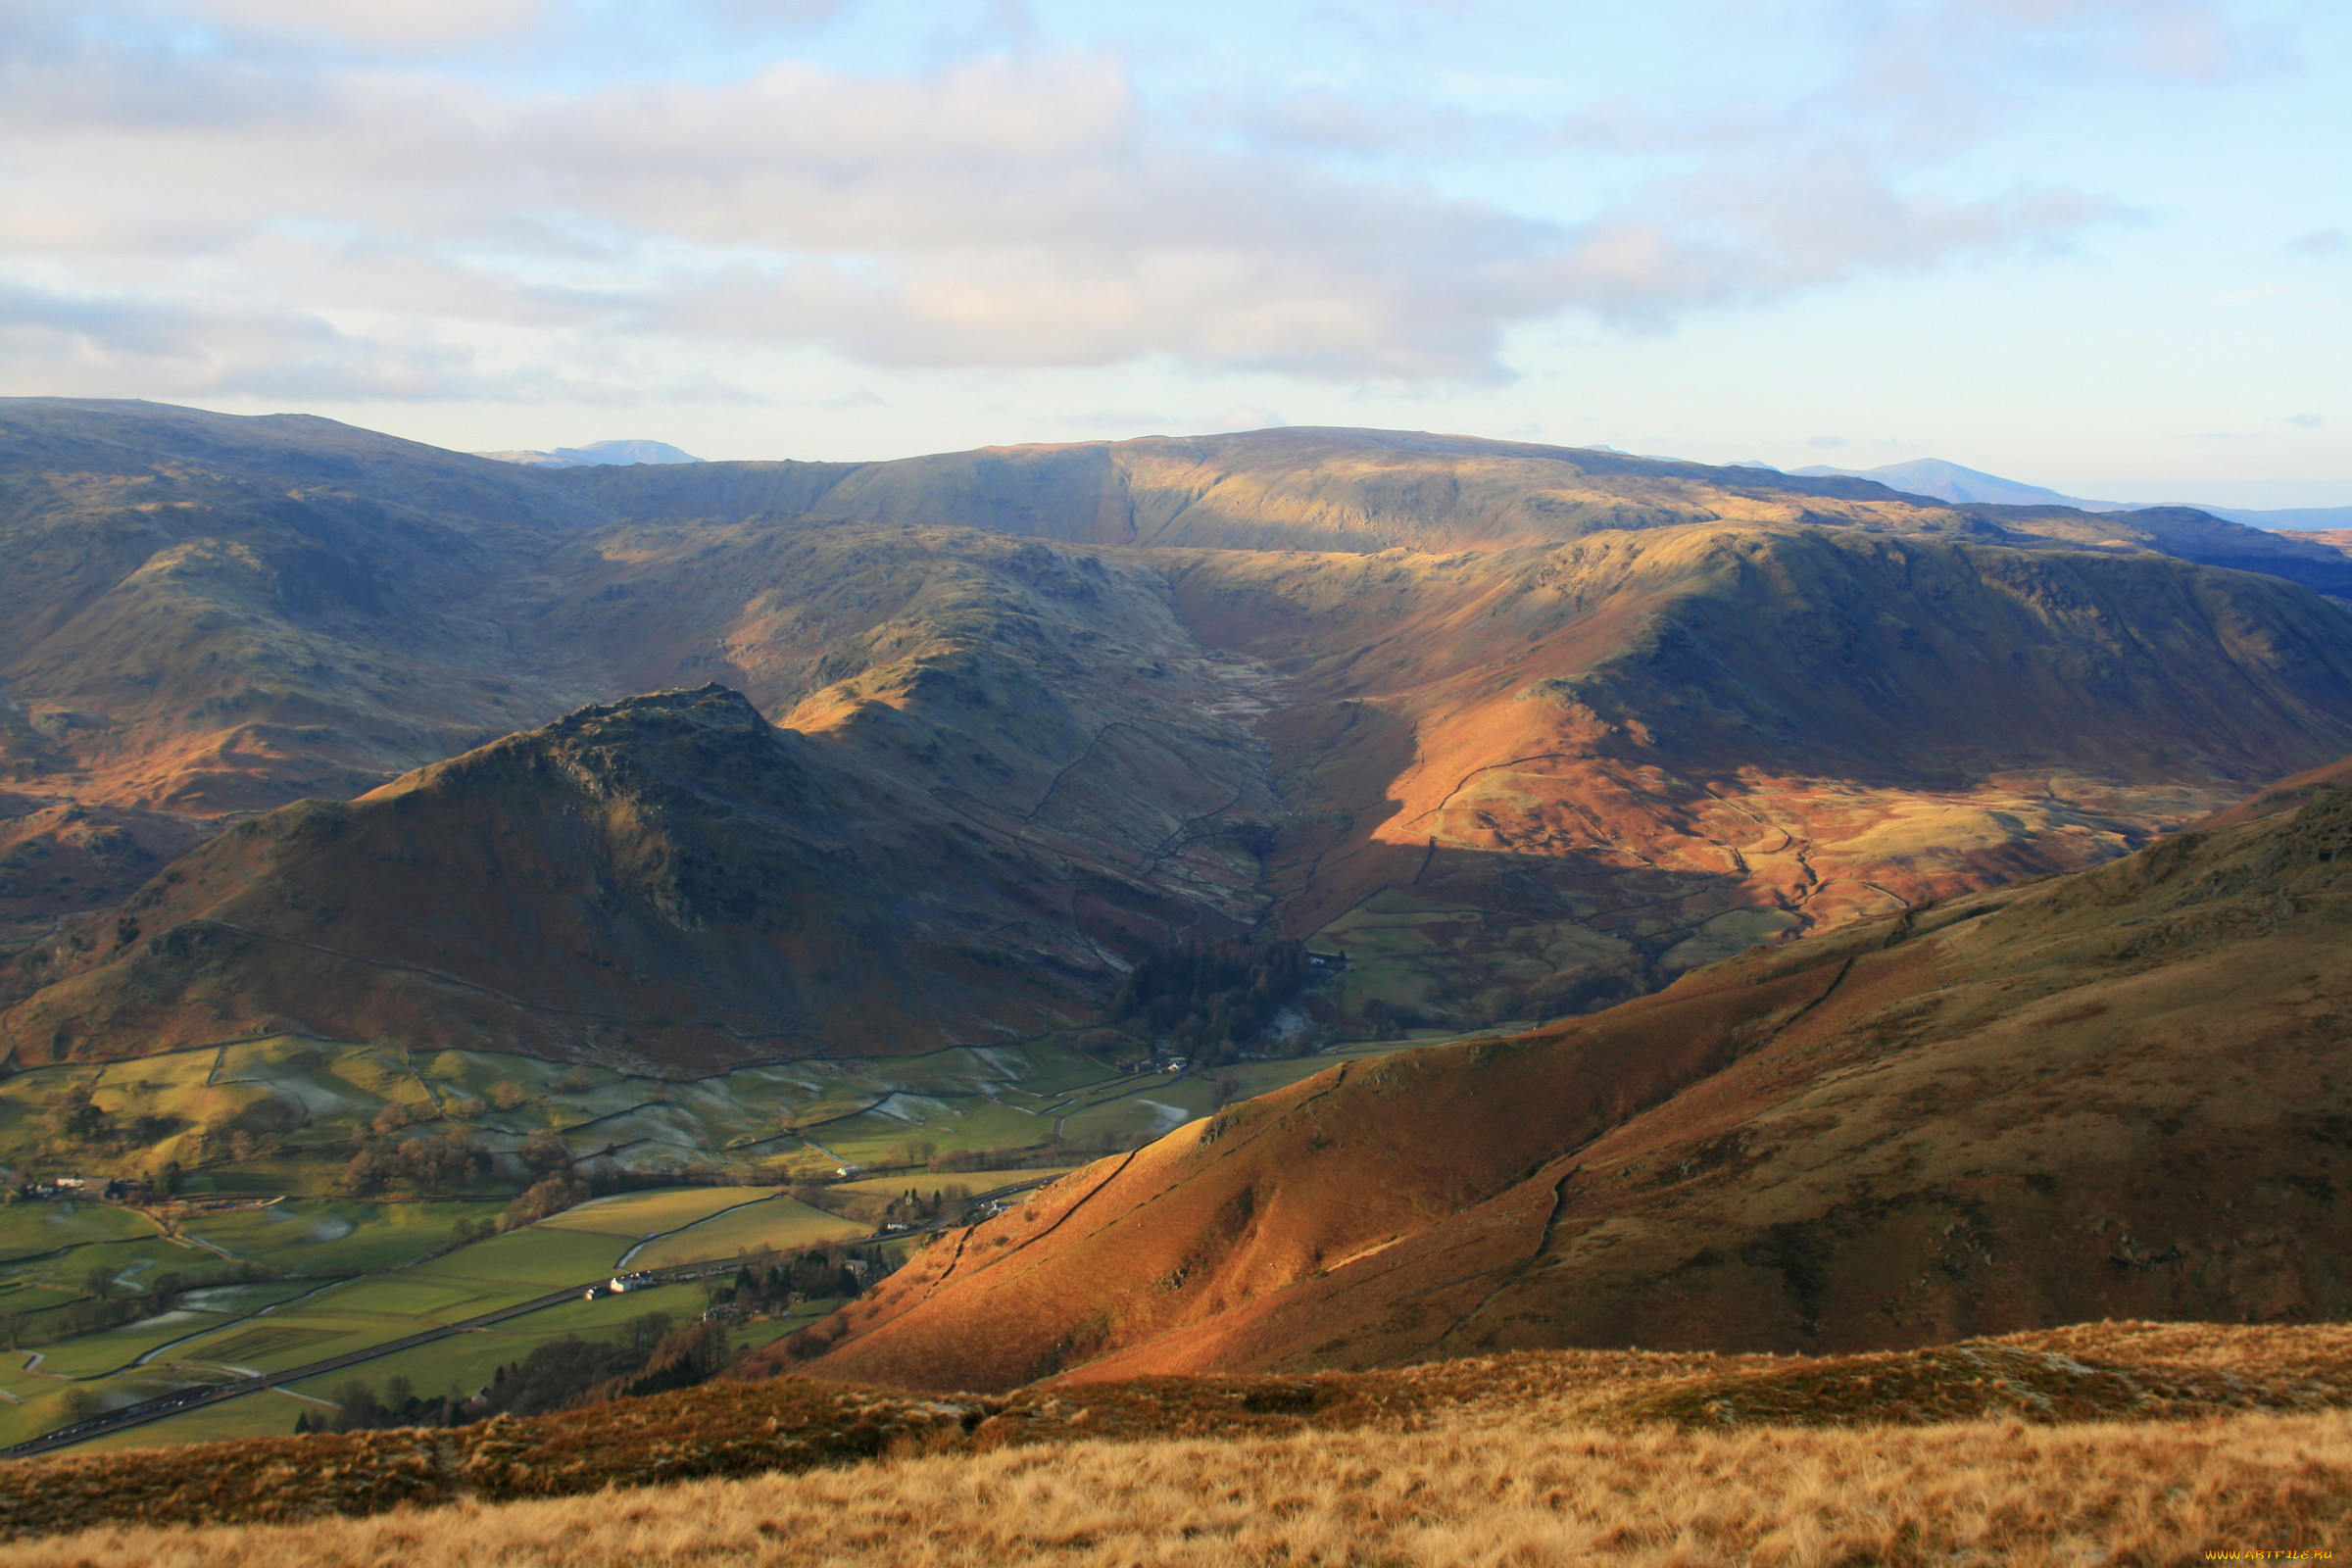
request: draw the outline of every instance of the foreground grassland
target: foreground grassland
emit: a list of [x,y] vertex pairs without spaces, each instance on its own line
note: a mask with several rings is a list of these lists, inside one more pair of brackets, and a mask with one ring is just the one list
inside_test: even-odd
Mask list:
[[586,1562],[927,1564],[1530,1564],[1595,1559],[1642,1564],[2183,1563],[2212,1550],[2327,1548],[2352,1520],[2352,1330],[2106,1324],[1906,1352],[1829,1358],[1582,1352],[1531,1353],[1379,1373],[1181,1379],[1035,1389],[997,1398],[863,1391],[796,1378],[710,1386],[557,1416],[462,1428],[226,1444],[0,1466],[0,1526],[16,1539],[3,1560],[22,1565],[567,1564]]
[[441,1568],[494,1561],[510,1568],[577,1568],[580,1564],[816,1565],[849,1568],[988,1568],[1014,1563],[1257,1568],[1270,1564],[1471,1568],[1587,1562],[1680,1568],[1738,1562],[1788,1568],[1858,1564],[1996,1563],[2025,1568],[2197,1563],[2212,1549],[2326,1547],[2352,1524],[2352,1420],[2330,1417],[2234,1417],[2165,1429],[2095,1424],[2027,1431],[1981,1424],[1907,1430],[1702,1435],[1500,1428],[1390,1436],[1355,1433],[1243,1442],[1085,1443],[900,1460],[866,1467],[356,1520],[211,1530],[105,1529],[12,1548],[4,1560],[27,1568]]

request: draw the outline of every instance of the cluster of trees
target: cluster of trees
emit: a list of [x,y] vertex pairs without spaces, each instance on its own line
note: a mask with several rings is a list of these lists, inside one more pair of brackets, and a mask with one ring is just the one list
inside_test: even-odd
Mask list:
[[803,1301],[854,1297],[889,1270],[879,1247],[845,1248],[837,1246],[805,1250],[770,1263],[747,1262],[730,1280],[712,1282],[708,1295],[712,1306],[735,1308],[744,1312],[778,1312]]
[[389,1191],[445,1191],[476,1185],[487,1178],[493,1165],[490,1151],[472,1134],[457,1128],[437,1137],[369,1136],[371,1128],[363,1128],[354,1153],[337,1183],[337,1193],[349,1197],[367,1197]]
[[1212,1066],[1234,1060],[1272,1024],[1277,1014],[1305,989],[1312,974],[1301,943],[1287,940],[1261,944],[1242,942],[1188,944],[1149,955],[1131,971],[1112,1005],[1111,1020],[1148,1039],[1157,1055],[1186,1058],[1193,1067]]
[[471,1395],[419,1396],[407,1378],[393,1377],[380,1395],[368,1383],[353,1381],[336,1392],[334,1414],[299,1417],[295,1431],[345,1431],[464,1425],[503,1414],[527,1416],[690,1386],[706,1380],[726,1359],[728,1345],[723,1325],[700,1322],[678,1326],[668,1314],[656,1312],[630,1320],[614,1340],[582,1340],[570,1336],[536,1347],[525,1359],[499,1365],[489,1386]]
[[944,1217],[958,1218],[971,1195],[967,1184],[951,1183],[932,1189],[927,1196],[912,1186],[898,1196],[886,1198],[875,1193],[839,1191],[823,1185],[791,1189],[793,1196],[811,1205],[858,1222],[877,1226],[894,1223],[914,1226]]
[[[410,1136],[410,1129],[434,1118],[432,1109],[416,1104],[397,1103],[385,1106],[354,1132],[352,1156],[337,1185],[340,1196],[366,1197],[391,1191],[439,1192],[478,1185],[489,1177],[494,1166],[491,1152],[476,1136],[461,1127],[451,1127],[440,1135]],[[544,1129],[529,1135],[519,1156],[536,1184],[525,1193],[538,1192],[525,1207],[533,1220],[569,1206],[590,1195],[574,1173],[574,1156],[558,1134]],[[580,1194],[564,1202],[555,1200],[575,1184]],[[563,1178],[556,1187],[540,1192],[551,1178]]]
[[91,1084],[73,1084],[64,1089],[50,1104],[47,1114],[51,1136],[62,1145],[95,1151],[116,1151],[149,1147],[181,1130],[187,1124],[181,1117],[144,1113],[124,1120],[96,1103]]

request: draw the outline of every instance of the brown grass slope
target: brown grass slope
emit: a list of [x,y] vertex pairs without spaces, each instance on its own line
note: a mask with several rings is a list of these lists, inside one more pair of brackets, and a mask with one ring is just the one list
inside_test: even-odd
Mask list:
[[[911,1053],[1027,1033],[1098,1006],[1118,975],[1087,938],[1112,919],[1068,918],[1060,866],[1005,853],[930,800],[866,771],[824,742],[768,725],[743,697],[716,686],[599,706],[420,771],[349,804],[304,802],[229,830],[166,869],[106,921],[77,924],[17,961],[0,1023],[16,1064],[95,1057],[277,1032],[503,1050],[672,1070],[818,1054]],[[1117,888],[1097,901],[1115,912]]]
[[1076,1568],[1260,1568],[1267,1563],[1444,1568],[1595,1562],[1649,1568],[1740,1563],[1775,1568],[1996,1563],[2022,1568],[2169,1568],[2226,1557],[2313,1560],[2335,1548],[2352,1514],[2352,1421],[2335,1415],[2235,1417],[2169,1427],[2089,1425],[2041,1430],[1988,1422],[1910,1431],[1686,1433],[1660,1427],[1629,1434],[1524,1424],[1418,1433],[1316,1433],[1253,1442],[1070,1443],[971,1456],[955,1452],[845,1469],[353,1520],[185,1530],[131,1524],[19,1545],[7,1559],[27,1568],[454,1568],[492,1561],[510,1568],[573,1568],[582,1563],[692,1563],[712,1568],[978,1568],[1045,1562]]
[[1361,1367],[1529,1348],[1597,1346],[1830,1351],[1897,1348],[2111,1316],[2291,1322],[2352,1313],[2352,1064],[2344,1023],[2352,983],[2341,962],[2352,906],[2352,792],[2329,792],[2288,814],[2167,840],[2099,869],[1933,906],[1693,972],[1660,995],[1535,1033],[1343,1066],[1060,1180],[1019,1210],[941,1240],[877,1295],[769,1355],[777,1367],[813,1350],[822,1374],[908,1386],[1006,1387],[1054,1372],[1082,1380],[1158,1373]]
[[[468,1427],[246,1440],[14,1462],[0,1468],[0,1535],[23,1541],[113,1525],[142,1528],[314,1522],[398,1510],[414,1525],[436,1528],[414,1509],[458,1506],[442,1523],[478,1519],[480,1506],[636,1488],[633,1510],[674,1508],[663,1492],[697,1480],[801,1472],[922,1454],[973,1456],[1077,1443],[1125,1445],[1131,1467],[1153,1468],[1159,1446],[1181,1441],[1200,1456],[1363,1432],[1409,1453],[1417,1437],[1460,1444],[1497,1433],[1572,1435],[1575,1442],[1616,1451],[1659,1451],[1661,1424],[1711,1433],[1757,1427],[1781,1444],[1832,1447],[1801,1429],[1872,1428],[1877,1442],[1903,1446],[1898,1427],[1970,1422],[2018,1442],[2028,1429],[2111,1423],[2095,1442],[2132,1447],[2131,1427],[2289,1413],[2310,1419],[2352,1403],[2352,1335],[2341,1329],[2261,1329],[2108,1324],[1903,1353],[1820,1359],[1628,1351],[1517,1353],[1379,1372],[1294,1376],[1152,1378],[990,1396],[920,1396],[795,1378],[722,1384],[528,1419],[506,1417]],[[1944,1440],[1967,1442],[1966,1429],[1943,1425]]]

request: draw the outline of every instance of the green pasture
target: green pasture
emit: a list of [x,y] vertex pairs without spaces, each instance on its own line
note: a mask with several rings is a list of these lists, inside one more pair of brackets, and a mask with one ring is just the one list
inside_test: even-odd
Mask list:
[[495,1325],[451,1337],[289,1386],[298,1392],[326,1399],[354,1380],[382,1392],[394,1377],[406,1377],[419,1395],[428,1397],[444,1395],[469,1396],[491,1382],[499,1365],[522,1360],[541,1344],[568,1337],[590,1340],[616,1338],[626,1322],[653,1312],[665,1312],[682,1325],[699,1319],[707,1299],[700,1283],[689,1283],[604,1297],[593,1302],[575,1299]]
[[248,1284],[208,1287],[182,1293],[179,1304],[191,1310],[233,1316],[245,1315],[299,1298],[321,1289],[318,1280],[294,1279]]
[[157,1225],[135,1211],[109,1204],[72,1200],[28,1201],[0,1205],[0,1268],[26,1257],[92,1243],[116,1242],[158,1235]]
[[501,1200],[455,1200],[409,1202],[291,1199],[270,1206],[193,1215],[181,1224],[182,1230],[230,1253],[318,1278],[412,1265],[454,1242],[459,1221],[487,1222],[506,1206]]
[[222,1314],[182,1309],[78,1337],[46,1347],[41,1372],[74,1379],[101,1378],[129,1369],[143,1356],[174,1343],[220,1328],[228,1319]]
[[523,1288],[526,1296],[606,1277],[629,1243],[612,1236],[534,1225],[496,1236],[405,1270],[402,1278],[436,1278],[495,1283]]
[[270,1389],[75,1445],[70,1451],[76,1456],[177,1445],[291,1434],[298,1416],[306,1411],[316,1416],[333,1413],[325,1406]]
[[867,1226],[848,1221],[788,1198],[777,1197],[730,1210],[650,1243],[628,1258],[630,1268],[658,1268],[692,1262],[724,1259],[763,1250],[782,1251],[867,1235]]
[[768,1196],[773,1189],[711,1187],[683,1187],[628,1193],[592,1200],[540,1222],[542,1226],[643,1241],[704,1220],[719,1212]]

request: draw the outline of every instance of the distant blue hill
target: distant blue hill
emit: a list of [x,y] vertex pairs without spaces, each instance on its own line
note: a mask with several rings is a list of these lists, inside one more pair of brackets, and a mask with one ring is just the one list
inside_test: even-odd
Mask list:
[[2352,507],[2270,510],[2235,508],[2197,503],[2126,503],[2081,498],[1977,470],[1942,460],[1925,459],[1859,470],[1818,465],[1788,470],[1796,475],[1833,475],[1867,478],[1906,493],[1956,502],[1991,505],[2065,506],[2087,512],[2132,511],[2154,505],[2186,506],[2224,519],[2275,531],[2321,530],[2352,527]]
[[492,451],[472,455],[523,466],[564,466],[695,464],[705,461],[665,443],[648,440],[607,440],[576,448],[558,448],[551,451]]

